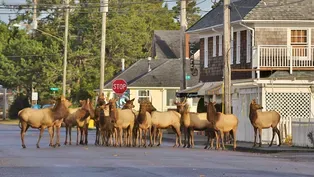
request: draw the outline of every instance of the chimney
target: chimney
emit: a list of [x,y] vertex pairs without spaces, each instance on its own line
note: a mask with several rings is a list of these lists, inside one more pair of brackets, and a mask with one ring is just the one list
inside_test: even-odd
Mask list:
[[150,63],[152,58],[150,57],[148,57],[148,72],[152,71],[151,70],[151,63]]
[[122,66],[121,71],[122,69],[122,73],[125,69],[125,59],[123,57],[121,60]]

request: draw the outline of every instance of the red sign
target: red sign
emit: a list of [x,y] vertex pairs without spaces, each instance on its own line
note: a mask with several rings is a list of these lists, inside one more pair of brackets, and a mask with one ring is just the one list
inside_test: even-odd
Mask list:
[[112,83],[112,90],[117,94],[122,95],[127,89],[127,82],[125,80],[121,79],[117,79],[116,81],[115,79]]

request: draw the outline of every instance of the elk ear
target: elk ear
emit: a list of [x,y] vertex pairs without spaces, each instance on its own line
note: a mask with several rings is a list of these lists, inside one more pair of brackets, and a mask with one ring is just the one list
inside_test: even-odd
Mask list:
[[175,99],[173,102],[174,105],[178,105],[178,103]]
[[132,102],[136,99],[134,98],[130,100]]
[[216,102],[214,100],[213,105],[216,105]]
[[254,98],[251,102],[252,104],[256,103],[256,100]]

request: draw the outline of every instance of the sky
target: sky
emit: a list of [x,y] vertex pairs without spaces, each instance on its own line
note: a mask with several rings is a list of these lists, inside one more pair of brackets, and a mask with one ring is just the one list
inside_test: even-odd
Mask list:
[[[201,14],[202,15],[206,14],[211,8],[212,4],[211,0],[197,0],[197,6],[201,8],[202,11]],[[0,20],[5,22],[6,23],[8,22],[9,16],[10,15],[12,19],[13,18],[16,16],[14,14],[4,14],[7,13],[12,13],[14,12],[6,9],[4,9],[0,8]],[[26,0],[0,0],[0,3],[11,4],[25,4],[26,2]],[[168,6],[170,9],[177,3],[175,2],[171,2],[176,0],[167,0],[168,2]],[[1,8],[1,4],[0,6]],[[40,3],[40,0],[39,1]]]

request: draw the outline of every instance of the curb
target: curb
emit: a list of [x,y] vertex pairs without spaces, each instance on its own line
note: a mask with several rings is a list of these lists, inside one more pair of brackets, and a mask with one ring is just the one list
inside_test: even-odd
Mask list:
[[[256,148],[251,147],[237,146],[236,151],[239,152],[257,153],[267,154],[274,153],[279,153],[283,152],[292,153],[314,153],[314,149],[305,148],[299,149],[294,149],[294,147],[291,147],[291,149],[269,149],[254,147]],[[165,137],[163,137],[163,141],[168,142],[174,142],[175,140],[171,138]],[[207,142],[201,141],[195,141],[195,145],[198,145],[205,146],[205,143]],[[228,150],[233,151],[233,146],[228,144],[229,145],[225,145],[227,151]]]

